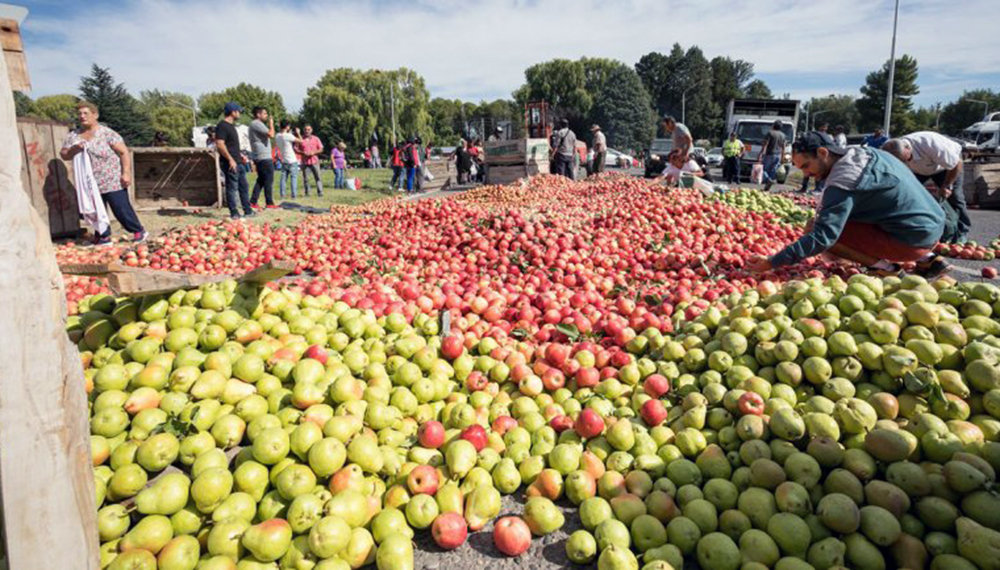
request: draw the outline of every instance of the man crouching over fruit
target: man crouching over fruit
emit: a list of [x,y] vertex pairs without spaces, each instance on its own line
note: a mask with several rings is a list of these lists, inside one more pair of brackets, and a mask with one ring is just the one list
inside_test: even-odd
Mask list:
[[804,235],[770,258],[755,256],[747,265],[751,271],[762,272],[801,261],[825,252],[845,260],[856,262],[881,275],[898,274],[902,262],[916,262],[916,273],[932,278],[952,269],[945,261],[932,252],[944,229],[945,216],[940,206],[904,164],[894,157],[880,150],[855,146],[841,147],[827,134],[813,131],[806,134],[793,144],[793,162],[805,175],[825,182],[825,190],[815,219]]

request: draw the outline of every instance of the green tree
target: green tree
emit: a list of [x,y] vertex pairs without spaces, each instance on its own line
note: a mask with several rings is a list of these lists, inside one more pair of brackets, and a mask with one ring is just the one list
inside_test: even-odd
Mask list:
[[754,72],[754,65],[747,61],[718,56],[711,60],[710,65],[712,72],[712,99],[721,109],[725,109],[731,99],[745,97],[746,88],[753,78]]
[[[551,114],[555,117],[569,119],[575,131],[584,123],[593,103],[593,96],[587,89],[587,68],[582,60],[574,61],[563,59],[556,59],[534,65],[525,70],[526,83],[513,93],[514,101],[521,105],[535,101],[546,101],[549,105]],[[591,82],[598,82],[600,72],[593,68]]]
[[35,112],[34,101],[26,94],[20,91],[14,91],[13,93],[15,104],[16,117],[23,117],[32,116]]
[[973,101],[986,101],[990,110],[1000,110],[1000,91],[994,91],[990,89],[974,89],[976,90],[965,91],[957,100],[945,105],[941,111],[940,122],[941,131],[951,135],[956,135],[973,124],[983,119],[985,109],[982,103]]
[[[896,61],[893,83],[893,98],[890,121],[890,136],[906,134],[913,131],[915,123],[911,113],[913,108],[912,98],[920,92],[917,84],[918,66],[916,59],[908,55],[904,55]],[[859,129],[867,132],[883,125],[887,93],[889,69],[889,60],[879,69],[868,74],[865,85],[860,89],[862,95],[856,102],[859,114]]]
[[938,130],[938,118],[941,111],[941,105],[937,104],[929,106],[916,108],[911,114],[914,131],[925,131],[927,130],[934,131]]
[[[774,95],[768,85],[762,80],[756,79],[747,84],[745,91],[745,97],[752,99],[774,99]],[[781,98],[786,99],[790,99],[787,93]]]
[[162,132],[167,136],[170,146],[192,146],[192,116],[189,110],[173,106],[171,107],[159,107],[152,111],[150,115],[152,130]]
[[77,112],[76,107],[79,100],[76,96],[65,94],[60,94],[40,97],[34,101],[33,115],[40,118],[71,124],[76,123]]
[[843,126],[846,133],[852,133],[859,132],[858,127],[859,117],[854,97],[847,95],[832,95],[810,99],[804,106],[808,112],[809,122],[808,128],[815,128],[824,123],[831,125],[831,134],[835,126]]
[[343,141],[356,149],[365,146],[373,132],[378,132],[382,145],[391,144],[392,122],[392,110],[390,92],[394,92],[395,103],[396,131],[400,139],[416,135],[427,141],[432,141],[434,134],[429,107],[430,97],[422,77],[415,72],[405,68],[390,71],[378,70],[364,71],[346,68],[328,70],[314,87],[309,88],[301,112],[302,120],[311,123],[319,136],[330,142]]
[[620,64],[607,74],[607,80],[603,82],[601,91],[596,94],[592,117],[593,121],[601,126],[607,137],[609,146],[624,149],[639,149],[646,148],[655,133],[655,121],[650,99],[637,73],[625,64]]
[[637,72],[651,98],[654,109],[659,116],[672,111],[672,95],[674,84],[679,80],[679,73],[685,57],[684,49],[676,42],[668,55],[657,52],[652,52],[641,57],[635,66]]
[[99,108],[100,121],[119,133],[128,145],[146,145],[151,142],[152,134],[149,119],[139,108],[138,101],[129,94],[123,83],[116,83],[108,68],[102,68],[94,63],[89,76],[81,78],[80,91],[84,99],[95,104]]
[[278,122],[286,117],[286,111],[281,94],[251,84],[241,83],[235,86],[219,91],[203,93],[198,99],[199,125],[215,124],[223,118],[223,110],[226,103],[235,102],[242,106],[244,110],[238,124],[247,124],[253,120],[251,113],[254,106],[262,106],[268,109],[270,115]]

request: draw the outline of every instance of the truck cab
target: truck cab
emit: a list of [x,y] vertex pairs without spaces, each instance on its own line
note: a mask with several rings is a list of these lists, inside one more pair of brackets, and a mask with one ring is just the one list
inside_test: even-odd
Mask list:
[[782,130],[786,138],[786,147],[782,157],[782,163],[790,162],[791,144],[795,140],[799,111],[799,100],[732,99],[729,103],[727,110],[725,138],[733,131],[746,147],[741,164],[741,176],[749,177],[753,165],[759,158],[768,132],[770,131],[775,120],[782,120]]
[[982,121],[973,124],[961,132],[960,138],[965,142],[975,146],[975,153],[997,153],[1000,149],[1000,112],[989,113]]

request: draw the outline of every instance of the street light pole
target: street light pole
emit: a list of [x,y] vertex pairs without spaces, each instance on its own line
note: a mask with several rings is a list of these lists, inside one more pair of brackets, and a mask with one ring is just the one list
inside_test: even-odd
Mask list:
[[697,85],[692,85],[685,89],[682,93],[682,118],[681,123],[686,124],[686,93],[693,88],[697,86]]
[[832,109],[829,109],[825,110],[821,110],[814,113],[813,112],[812,118],[811,116],[813,122],[812,127],[809,128],[809,131],[814,130],[815,124],[815,119],[820,115],[833,111]]
[[397,146],[396,126],[395,107],[394,94],[395,76],[390,84],[391,113],[392,127],[392,133],[393,147]]
[[896,0],[895,3],[893,31],[890,58],[890,64],[887,88],[887,92],[885,114],[883,127],[883,131],[886,136],[890,136],[890,122],[893,92],[894,82],[895,58],[895,52],[897,32],[899,7],[899,0]]

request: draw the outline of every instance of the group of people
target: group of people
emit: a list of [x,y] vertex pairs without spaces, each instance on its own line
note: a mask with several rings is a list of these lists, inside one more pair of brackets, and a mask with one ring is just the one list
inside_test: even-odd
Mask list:
[[[260,209],[259,200],[262,193],[265,200],[264,208],[276,208],[273,193],[275,173],[280,172],[279,197],[284,198],[287,190],[292,198],[297,198],[300,173],[305,197],[310,195],[310,177],[315,185],[316,196],[322,196],[323,192],[320,164],[320,157],[324,151],[324,144],[313,132],[312,126],[306,123],[301,130],[293,127],[287,119],[280,122],[279,130],[275,129],[274,120],[266,108],[259,106],[252,108],[253,119],[249,125],[250,156],[241,153],[239,134],[235,126],[243,111],[239,104],[231,102],[225,105],[223,118],[210,133],[209,145],[217,148],[225,185],[227,205],[232,219],[255,216],[254,209]],[[330,157],[335,176],[334,188],[346,188],[346,145],[342,141],[331,148]],[[251,169],[258,174],[251,195],[246,175]]]
[[[485,181],[484,150],[480,138],[462,137],[457,147],[449,156],[449,160],[454,160],[456,167],[456,181],[459,185]],[[499,134],[491,135],[492,140],[498,140]],[[498,132],[503,130],[498,127]]]

